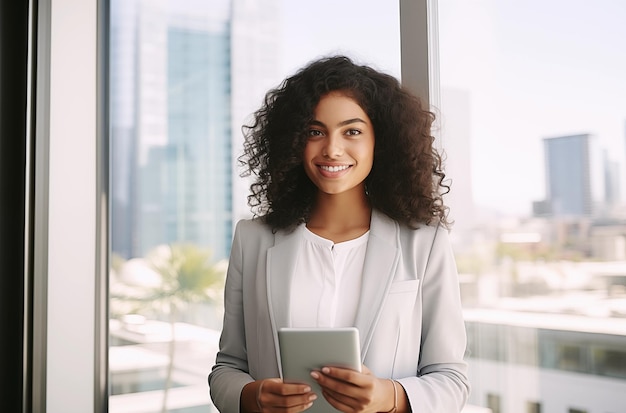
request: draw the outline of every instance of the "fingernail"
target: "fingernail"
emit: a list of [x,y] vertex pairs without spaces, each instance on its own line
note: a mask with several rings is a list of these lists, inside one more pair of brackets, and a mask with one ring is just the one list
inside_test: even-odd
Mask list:
[[323,373],[328,374],[330,371],[331,370],[327,367],[323,367],[322,370]]
[[309,398],[310,401],[312,401],[316,399],[317,399],[317,395],[316,394],[312,394]]
[[320,374],[315,371],[313,371],[312,373],[311,371],[311,375],[314,379],[318,379],[320,376],[318,375]]
[[311,391],[311,387],[308,387],[308,386],[304,388],[304,392],[307,393]]

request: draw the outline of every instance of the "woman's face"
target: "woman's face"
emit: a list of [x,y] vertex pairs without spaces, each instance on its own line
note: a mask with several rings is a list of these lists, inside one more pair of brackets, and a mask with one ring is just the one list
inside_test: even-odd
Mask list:
[[304,168],[307,175],[320,191],[332,195],[355,191],[364,192],[364,181],[372,169],[375,139],[373,126],[369,117],[355,100],[340,92],[331,92],[321,98],[314,112],[314,116],[309,128],[308,137],[303,157]]

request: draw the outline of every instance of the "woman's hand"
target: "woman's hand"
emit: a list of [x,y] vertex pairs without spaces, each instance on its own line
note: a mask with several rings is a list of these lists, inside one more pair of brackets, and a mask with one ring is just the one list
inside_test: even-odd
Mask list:
[[271,412],[294,413],[303,411],[311,407],[313,401],[317,397],[309,385],[285,383],[280,378],[273,378],[256,381],[249,383],[243,388],[241,396],[241,408],[242,412],[261,412],[266,413]]
[[364,364],[360,373],[350,369],[331,367],[324,367],[319,371],[315,371],[310,374],[319,384],[322,388],[324,397],[334,407],[343,412],[350,413],[389,412],[398,407],[400,396],[405,397],[404,391],[401,386],[388,379],[378,379]]

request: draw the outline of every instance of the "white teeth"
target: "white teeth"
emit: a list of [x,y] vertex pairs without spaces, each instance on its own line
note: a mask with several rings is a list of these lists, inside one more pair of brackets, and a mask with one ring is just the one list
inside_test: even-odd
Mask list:
[[323,165],[319,167],[325,171],[332,172],[336,172],[344,170],[349,168],[349,165],[333,166],[327,166]]

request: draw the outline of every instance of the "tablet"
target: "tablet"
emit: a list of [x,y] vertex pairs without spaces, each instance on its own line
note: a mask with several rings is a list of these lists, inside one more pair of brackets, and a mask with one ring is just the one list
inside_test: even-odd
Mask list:
[[358,329],[354,327],[344,328],[280,328],[278,334],[283,381],[287,382],[300,383],[307,383],[318,396],[313,405],[307,412],[317,413],[337,411],[324,398],[321,393],[321,389],[315,380],[310,375],[311,371],[320,369],[325,366],[332,366],[348,368],[361,372],[361,361],[359,335]]

